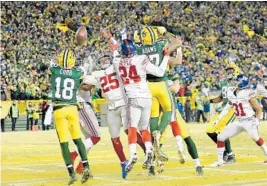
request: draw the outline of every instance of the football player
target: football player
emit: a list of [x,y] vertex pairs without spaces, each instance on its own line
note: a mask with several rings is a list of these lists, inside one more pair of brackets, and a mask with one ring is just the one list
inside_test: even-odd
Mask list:
[[117,57],[114,61],[116,60],[116,63],[114,64],[118,71],[121,79],[124,85],[127,97],[129,106],[128,110],[130,115],[128,132],[129,130],[128,138],[130,150],[130,157],[129,162],[127,166],[127,170],[131,171],[133,167],[137,160],[136,147],[136,133],[138,128],[141,134],[146,147],[146,160],[144,164],[143,163],[143,168],[148,169],[152,166],[153,161],[153,157],[151,135],[148,130],[151,108],[151,96],[146,79],[147,74],[152,74],[159,77],[164,75],[167,65],[169,57],[169,54],[167,50],[165,50],[164,57],[160,65],[158,66],[152,64],[149,59],[146,55],[136,55],[136,50],[134,42],[128,39],[126,39],[121,42],[120,49],[120,53],[123,57]]
[[[85,146],[87,154],[91,149],[93,146],[97,144],[100,140],[100,134],[98,121],[92,108],[92,104],[90,102],[90,91],[92,87],[92,86],[82,83],[79,89],[79,91],[77,99],[81,107],[79,110],[79,114],[80,124],[82,132],[85,137],[85,139],[83,142]],[[81,161],[80,161],[76,169],[77,174],[81,174],[83,170],[83,165]],[[78,155],[78,149],[74,150],[76,151],[71,152],[71,157],[73,163]]]
[[[120,138],[120,129],[122,125],[126,132],[128,128],[128,122],[129,118],[127,110],[127,101],[125,97],[125,92],[123,86],[120,82],[119,78],[117,77],[117,73],[112,62],[114,57],[110,55],[101,55],[97,61],[97,70],[92,72],[92,74],[85,77],[83,83],[88,86],[93,85],[101,87],[102,91],[108,102],[107,119],[110,134],[113,147],[121,163],[122,173],[122,178],[125,179],[127,175],[126,169],[127,161],[124,153],[122,144]],[[141,137],[139,133],[137,135],[137,141],[140,146],[144,149],[145,148]]]
[[[168,160],[167,159],[166,155],[160,151],[159,144],[160,137],[162,133],[170,122],[171,118],[172,111],[172,107],[171,94],[167,84],[167,72],[162,77],[158,77],[154,75],[150,74],[147,75],[147,78],[149,89],[152,95],[152,105],[150,123],[150,130],[153,135],[154,141],[155,150],[156,154],[160,160],[164,161]],[[147,26],[142,29],[140,33],[135,33],[134,39],[138,37],[138,35],[141,44],[136,46],[137,53],[140,55],[147,55],[151,61],[154,65],[158,66],[162,63],[164,55],[164,49],[167,47],[171,53],[181,45],[180,41],[176,40],[172,38],[172,42],[168,44],[167,40],[160,40],[158,35],[159,31],[158,29]],[[162,108],[163,112],[160,123],[159,122],[159,114],[160,116],[159,110],[160,106]],[[173,127],[177,130],[177,125],[170,125]]]
[[68,144],[68,133],[70,132],[72,138],[78,150],[81,157],[84,170],[83,170],[81,182],[83,183],[87,181],[92,175],[88,162],[85,147],[81,139],[81,131],[79,123],[78,107],[76,97],[76,93],[80,85],[80,81],[82,77],[83,72],[79,70],[74,67],[75,63],[75,58],[72,51],[66,48],[57,58],[57,64],[50,67],[51,74],[51,78],[52,98],[54,114],[55,125],[57,133],[61,148],[62,153],[70,178],[69,185],[74,183],[77,179],[72,163],[69,149]]
[[[174,107],[172,109],[172,115],[171,124],[174,123],[176,124],[177,123],[180,129],[180,134],[185,142],[187,146],[188,151],[190,155],[194,162],[197,174],[199,175],[203,175],[203,167],[200,162],[197,149],[195,144],[190,135],[187,126],[186,128],[186,124],[179,111],[178,110],[176,102],[175,95],[173,95],[172,98],[173,103]],[[169,76],[170,84],[169,82],[170,90],[175,94],[179,91],[180,87],[179,78],[178,74],[173,73],[175,74],[170,74]],[[177,153],[183,153],[183,154],[180,155],[180,157],[186,158],[184,157],[183,149],[177,151],[179,152]],[[173,134],[175,134],[175,132],[173,128],[172,129]],[[177,144],[179,149],[179,146],[181,145]],[[182,158],[180,161],[183,160]],[[183,163],[185,162],[180,162]]]
[[[217,105],[216,110],[218,113],[213,117],[209,123],[206,128],[206,132],[212,141],[217,144],[217,138],[218,134],[224,130],[225,126],[234,121],[235,120],[234,109],[232,108],[229,109],[228,100],[225,96],[222,102],[220,105]],[[224,80],[220,82],[221,92],[223,96],[226,92],[227,88],[233,79],[240,73],[240,69],[235,65],[234,64],[230,64],[226,69],[226,75],[227,73],[225,80]],[[231,146],[230,140],[228,138],[225,142],[224,162],[228,164],[236,162],[235,155],[232,151]]]
[[213,103],[217,103],[221,102],[226,97],[229,101],[229,105],[234,108],[235,112],[236,119],[233,123],[229,123],[225,128],[217,137],[217,152],[218,160],[211,167],[215,167],[222,166],[224,163],[223,159],[223,155],[225,148],[225,140],[235,136],[244,131],[246,131],[252,140],[256,142],[256,143],[263,151],[266,157],[267,155],[267,147],[263,139],[259,136],[258,127],[260,123],[260,118],[262,113],[262,109],[260,105],[257,100],[255,91],[249,88],[249,83],[248,78],[243,75],[238,75],[236,79],[236,85],[227,87],[226,92],[220,96],[216,98],[209,100]]

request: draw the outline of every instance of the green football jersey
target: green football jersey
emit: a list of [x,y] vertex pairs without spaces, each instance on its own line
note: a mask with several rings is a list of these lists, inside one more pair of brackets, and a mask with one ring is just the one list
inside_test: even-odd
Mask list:
[[223,101],[221,106],[217,108],[216,109],[217,112],[221,112],[228,102],[228,99],[226,97],[227,87],[228,89],[229,83],[225,80],[221,81],[220,82],[221,94],[223,98]]
[[69,69],[64,69],[58,66],[51,66],[50,70],[52,74],[50,81],[51,82],[52,94],[52,99],[53,103],[58,104],[76,104],[77,102],[76,94],[79,87],[81,78],[83,76],[83,72],[82,71],[75,68]]
[[[161,63],[164,57],[163,51],[166,46],[167,46],[168,42],[163,40],[159,41],[158,41],[153,45],[137,45],[136,49],[138,55],[147,55],[152,63],[157,66],[159,66]],[[158,77],[153,75],[148,74],[147,76],[147,80],[153,82],[157,82],[165,80],[167,80],[167,73],[164,73],[166,74],[162,77]]]

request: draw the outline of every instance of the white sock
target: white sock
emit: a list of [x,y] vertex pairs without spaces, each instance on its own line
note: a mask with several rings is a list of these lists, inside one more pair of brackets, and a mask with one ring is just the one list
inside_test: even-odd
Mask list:
[[266,157],[267,155],[267,147],[265,143],[264,143],[260,146],[263,151]]
[[83,141],[83,142],[85,146],[87,153],[90,151],[94,144],[93,143],[91,139],[92,138],[88,138]]
[[217,148],[217,152],[218,160],[219,162],[223,162],[223,156],[225,148],[226,147],[220,147],[222,148]]
[[136,155],[136,143],[133,143],[129,145],[130,151],[130,156],[132,156]]
[[149,141],[148,141],[144,143],[145,145],[146,150],[146,154],[151,153],[153,148],[152,145],[153,144]]
[[195,159],[193,159],[194,162],[196,167],[199,166],[201,166],[199,158]]
[[[93,143],[91,139],[92,138],[88,138],[83,141],[87,154],[89,151],[90,151],[94,144]],[[75,150],[79,155],[78,149],[76,146]]]
[[177,143],[178,150],[181,152],[184,152],[184,148],[183,141],[182,137],[180,135],[176,135],[178,136],[175,136]]

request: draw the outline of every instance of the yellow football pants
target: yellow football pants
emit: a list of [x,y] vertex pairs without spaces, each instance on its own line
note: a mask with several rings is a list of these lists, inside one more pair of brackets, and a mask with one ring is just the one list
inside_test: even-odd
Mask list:
[[76,139],[81,138],[81,131],[79,121],[79,117],[78,113],[77,106],[67,106],[62,108],[61,108],[54,111],[55,126],[60,143],[68,142],[68,135],[70,132],[72,139]]
[[159,117],[160,113],[160,109],[164,112],[173,110],[172,109],[172,103],[170,94],[169,89],[165,81],[160,81],[162,82],[149,82],[148,85],[150,91],[152,96],[152,100],[151,115],[152,118]]
[[234,119],[234,109],[232,109],[234,108],[230,109],[228,113],[223,116],[219,121],[217,125],[213,126],[213,124],[219,115],[217,112],[212,118],[208,124],[206,128],[206,133],[219,133],[223,131],[226,125]]

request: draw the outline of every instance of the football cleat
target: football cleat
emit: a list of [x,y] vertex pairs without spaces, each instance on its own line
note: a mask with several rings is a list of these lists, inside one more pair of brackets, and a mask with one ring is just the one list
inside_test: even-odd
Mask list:
[[127,173],[131,171],[132,171],[134,165],[137,161],[137,159],[136,155],[132,155],[134,156],[131,156],[130,161],[129,159],[128,163],[126,167],[126,171]]
[[226,162],[227,162],[228,158],[228,154],[225,150],[223,156],[223,161]]
[[126,165],[127,167],[128,161],[127,159],[125,162],[121,163],[122,173],[122,177],[124,180],[127,176]]
[[223,161],[218,161],[214,162],[214,163],[209,166],[211,167],[219,167],[224,165]]
[[82,183],[88,182],[86,181],[90,178],[93,178],[93,176],[90,168],[88,167],[84,168],[84,169],[82,173],[81,183],[84,184]]
[[153,153],[151,152],[146,155],[146,159],[143,164],[142,168],[145,169],[149,169],[153,164]]
[[161,148],[160,148],[158,152],[158,157],[161,161],[166,162],[164,161],[168,161],[168,156],[163,152]]
[[161,161],[157,161],[157,164],[158,170],[157,170],[159,174],[163,173],[164,171],[164,163]]
[[70,176],[70,181],[69,179],[68,185],[70,185],[74,183],[76,180],[77,182],[77,178],[75,173],[72,173]]
[[202,176],[204,174],[203,167],[204,166],[198,166],[197,165],[196,170],[197,175]]
[[236,162],[235,154],[232,153],[227,155],[228,156],[227,161],[224,162],[227,164],[232,164]]
[[186,163],[185,162],[185,152],[183,151],[179,151],[178,149],[179,162],[182,164]]
[[149,170],[148,175],[151,176],[155,176],[155,166],[153,165],[149,167]]
[[83,165],[81,161],[80,161],[76,169],[76,173],[81,174],[82,174],[83,170]]

